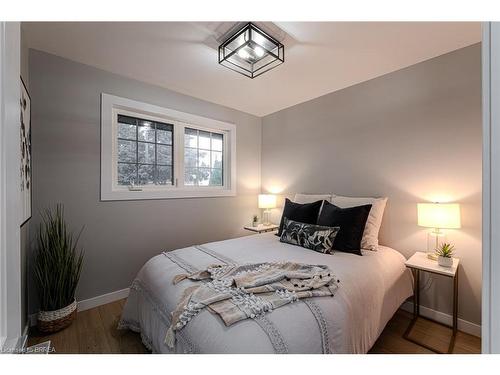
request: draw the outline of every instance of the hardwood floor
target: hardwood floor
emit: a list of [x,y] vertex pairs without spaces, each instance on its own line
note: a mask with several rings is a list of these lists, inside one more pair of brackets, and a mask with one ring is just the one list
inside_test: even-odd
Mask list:
[[[404,339],[403,335],[411,320],[412,314],[402,310],[398,310],[392,319],[389,321],[384,330],[370,351],[370,353],[387,354],[432,354],[433,352],[409,341]],[[447,351],[450,337],[452,333],[451,329],[424,319],[419,319],[416,323],[413,329],[410,337],[417,339],[426,344],[445,352]],[[455,354],[481,354],[481,339],[477,337],[458,331],[453,352]]]
[[[78,313],[77,318],[71,326],[60,332],[50,335],[39,335],[35,330],[30,335],[28,345],[33,345],[50,339],[55,353],[86,353],[90,354],[129,353],[148,353],[141,341],[140,335],[129,331],[116,329],[125,300],[120,300],[115,302]],[[405,340],[402,336],[410,321],[411,315],[405,311],[399,310],[387,325],[383,332],[369,353],[392,354],[423,354],[432,352],[424,348]],[[446,350],[451,330],[438,324],[423,320],[419,320],[412,331],[412,336],[426,343],[442,350]],[[480,353],[480,339],[462,332],[458,332],[454,349],[454,353]]]
[[143,345],[139,334],[126,330],[120,330],[116,329],[125,300],[120,300],[115,302],[100,306],[86,311],[78,312],[76,320],[67,328],[54,334],[44,336],[39,334],[35,328],[28,341],[29,346],[45,341],[50,340],[55,353],[109,354],[130,353],[149,353]]

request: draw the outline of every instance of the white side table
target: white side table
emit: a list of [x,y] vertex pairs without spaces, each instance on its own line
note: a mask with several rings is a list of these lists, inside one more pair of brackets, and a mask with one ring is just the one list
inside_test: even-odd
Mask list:
[[255,227],[250,225],[248,226],[244,226],[244,229],[247,230],[257,233],[262,233],[274,231],[278,229],[280,227],[277,225],[273,224],[269,225],[259,224],[259,225]]
[[407,340],[426,348],[437,353],[443,353],[443,352],[409,337],[410,334],[417,320],[420,316],[420,271],[446,276],[453,280],[453,312],[452,327],[448,326],[434,320],[427,318],[423,318],[439,324],[452,328],[453,332],[450,341],[447,353],[452,353],[456,338],[458,317],[458,276],[459,258],[453,258],[453,263],[452,267],[442,267],[434,260],[428,259],[425,252],[416,252],[412,257],[405,262],[406,267],[410,268],[413,274],[414,279],[413,314],[413,318],[403,336]]

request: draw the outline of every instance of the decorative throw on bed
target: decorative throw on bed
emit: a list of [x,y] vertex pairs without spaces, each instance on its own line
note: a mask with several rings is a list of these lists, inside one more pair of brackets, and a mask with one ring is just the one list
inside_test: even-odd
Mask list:
[[328,296],[333,296],[337,288],[339,282],[327,266],[321,265],[311,265],[288,262],[275,262],[240,265],[213,265],[204,270],[189,275],[185,274],[177,275],[174,279],[174,284],[186,279],[205,282],[186,288],[176,308],[172,313],[172,321],[165,338],[165,342],[169,348],[173,348],[175,341],[175,332],[181,329],[205,307],[210,311],[219,315],[227,326],[248,318],[256,318],[274,309],[302,298]]

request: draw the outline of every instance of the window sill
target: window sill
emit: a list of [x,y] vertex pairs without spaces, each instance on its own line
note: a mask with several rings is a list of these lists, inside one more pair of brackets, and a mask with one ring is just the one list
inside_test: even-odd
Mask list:
[[101,191],[100,201],[140,200],[169,199],[197,198],[226,197],[236,196],[236,189],[212,188],[208,187],[206,188],[187,188],[179,189],[181,188],[161,189],[145,189],[141,191],[132,191],[125,189],[106,191]]

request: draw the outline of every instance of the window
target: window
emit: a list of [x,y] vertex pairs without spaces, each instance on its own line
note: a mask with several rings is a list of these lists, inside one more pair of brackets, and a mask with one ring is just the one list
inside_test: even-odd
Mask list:
[[118,185],[173,185],[173,125],[159,122],[148,121],[143,119],[120,115],[118,115],[118,128],[117,132],[118,150],[117,173],[117,181]]
[[234,125],[219,121],[106,94],[102,94],[101,103],[101,200],[153,199],[196,197],[229,196],[235,195],[236,170],[235,165],[235,144],[236,130]]
[[190,128],[185,128],[184,145],[184,162],[185,166],[184,170],[185,176],[184,180],[186,185],[193,186],[222,186],[223,182],[223,134],[214,133]]

